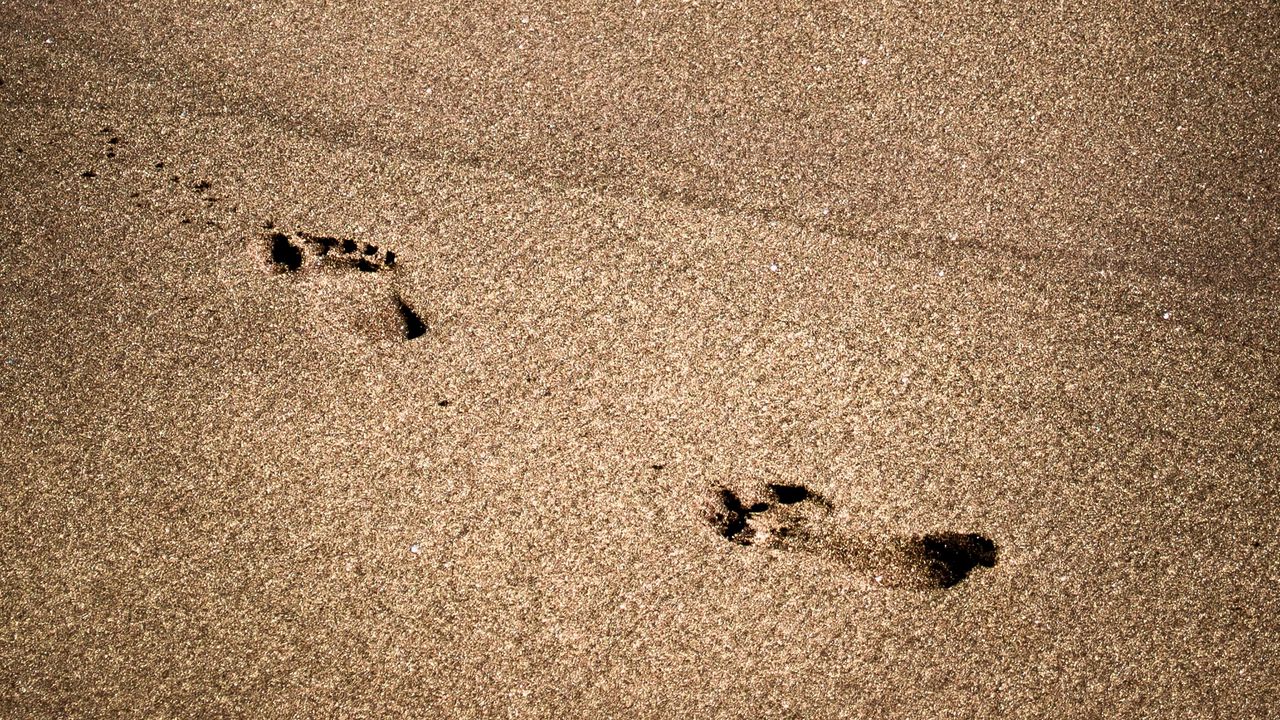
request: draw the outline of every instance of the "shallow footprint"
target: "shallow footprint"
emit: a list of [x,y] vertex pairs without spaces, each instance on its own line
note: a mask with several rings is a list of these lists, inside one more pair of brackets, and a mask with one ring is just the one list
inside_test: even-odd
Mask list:
[[720,537],[734,544],[821,555],[839,561],[855,572],[878,584],[890,587],[922,589],[947,589],[963,581],[978,567],[995,567],[998,554],[996,544],[985,536],[971,533],[943,532],[904,536],[860,537],[841,528],[834,522],[829,501],[802,485],[768,484],[759,498],[745,501],[729,488],[717,487],[704,509],[704,517]]
[[414,340],[427,334],[430,328],[421,313],[413,307],[392,283],[398,259],[395,252],[364,242],[302,232],[292,234],[270,229],[250,243],[251,254],[257,258],[267,274],[293,274],[305,290],[310,312],[304,327],[307,332],[322,335],[335,333],[369,342],[401,341]]

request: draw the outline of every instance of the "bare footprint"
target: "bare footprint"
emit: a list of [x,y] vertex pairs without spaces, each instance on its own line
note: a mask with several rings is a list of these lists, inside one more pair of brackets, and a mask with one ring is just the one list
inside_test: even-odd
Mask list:
[[305,289],[312,312],[307,329],[322,333],[335,331],[367,341],[414,340],[429,332],[429,326],[421,314],[410,305],[394,283],[393,276],[398,260],[395,252],[370,243],[303,232],[290,234],[269,228],[269,232],[251,241],[249,250],[267,273],[295,275]]
[[859,537],[840,528],[833,519],[829,501],[802,485],[767,484],[761,496],[748,503],[728,488],[718,488],[709,499],[703,516],[722,538],[736,544],[823,555],[839,561],[857,573],[883,586],[919,589],[947,589],[963,581],[978,567],[994,567],[997,561],[997,547],[988,537],[972,533],[944,532],[876,538]]

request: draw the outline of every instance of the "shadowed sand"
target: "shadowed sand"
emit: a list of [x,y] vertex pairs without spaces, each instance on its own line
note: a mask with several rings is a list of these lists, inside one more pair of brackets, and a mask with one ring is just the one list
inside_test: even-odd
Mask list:
[[0,715],[11,717],[193,716],[795,718],[1267,717],[1280,702],[1275,621],[1280,602],[1275,487],[1280,475],[1280,323],[1275,66],[1280,24],[1274,4],[1081,10],[1064,6],[698,3],[599,6],[396,2],[173,5],[150,1],[6,7],[0,45],[0,549]]

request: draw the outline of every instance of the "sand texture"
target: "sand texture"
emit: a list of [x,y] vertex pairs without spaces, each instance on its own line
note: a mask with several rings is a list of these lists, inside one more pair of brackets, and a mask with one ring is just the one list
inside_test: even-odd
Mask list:
[[1090,11],[1059,3],[518,3],[106,2],[0,2],[0,708],[3,718],[101,717],[388,718],[1269,718],[1280,708],[1280,177],[1280,10],[1274,2],[1130,4]]

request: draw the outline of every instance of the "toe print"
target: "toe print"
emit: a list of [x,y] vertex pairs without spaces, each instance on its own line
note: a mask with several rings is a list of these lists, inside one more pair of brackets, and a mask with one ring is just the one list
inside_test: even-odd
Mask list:
[[750,502],[729,488],[717,487],[704,511],[704,517],[719,536],[736,545],[812,554],[836,560],[873,583],[889,587],[921,589],[948,589],[965,580],[977,567],[990,568],[996,566],[998,551],[995,543],[987,537],[974,533],[941,532],[918,535],[877,537],[860,535],[840,526],[825,498],[803,485],[793,484],[767,484],[760,498]]

